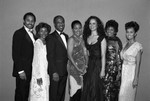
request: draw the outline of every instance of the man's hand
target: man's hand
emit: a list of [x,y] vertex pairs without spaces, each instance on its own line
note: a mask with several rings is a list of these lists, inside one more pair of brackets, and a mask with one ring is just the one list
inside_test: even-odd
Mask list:
[[27,78],[25,72],[20,73],[19,75],[22,80],[26,80]]
[[58,73],[53,73],[53,80],[55,81],[59,81],[59,77]]

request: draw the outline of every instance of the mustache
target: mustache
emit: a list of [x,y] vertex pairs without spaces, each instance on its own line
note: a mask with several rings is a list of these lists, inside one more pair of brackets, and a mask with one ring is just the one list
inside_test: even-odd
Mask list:
[[32,24],[26,24],[29,25],[34,25]]

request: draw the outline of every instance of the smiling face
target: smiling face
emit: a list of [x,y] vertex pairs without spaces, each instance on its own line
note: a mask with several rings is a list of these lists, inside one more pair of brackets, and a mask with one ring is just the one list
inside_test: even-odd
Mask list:
[[106,31],[106,35],[109,37],[114,37],[116,33],[114,27],[110,27],[112,26],[108,27]]
[[89,27],[91,31],[93,31],[97,30],[97,21],[95,19],[91,19],[89,23]]
[[29,29],[33,29],[35,22],[35,20],[33,16],[30,15],[26,16],[26,17],[23,23],[24,23],[25,26]]
[[44,28],[40,28],[39,32],[39,36],[41,39],[45,39],[48,34],[47,28],[43,27]]
[[72,28],[74,34],[78,36],[80,36],[82,33],[82,28],[81,24],[77,23],[73,26],[73,30]]
[[61,32],[63,32],[65,25],[65,23],[64,18],[60,17],[57,17],[54,23],[54,25],[56,29],[57,30]]
[[134,28],[130,27],[132,28],[128,28],[126,31],[126,36],[127,40],[131,40],[135,38],[137,34],[135,33]]

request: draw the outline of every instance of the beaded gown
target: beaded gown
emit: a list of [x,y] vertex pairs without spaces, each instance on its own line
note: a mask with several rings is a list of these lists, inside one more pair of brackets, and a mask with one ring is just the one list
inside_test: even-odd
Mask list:
[[121,40],[117,37],[116,36],[114,37],[107,37],[106,39],[107,43],[106,58],[106,66],[105,70],[104,85],[104,101],[118,101],[118,97],[119,91],[121,80],[121,63],[120,52],[122,49],[122,44]]
[[68,70],[69,82],[70,89],[69,90],[71,98],[77,91],[77,90],[81,89],[83,83],[83,79],[82,75],[85,75],[81,72],[77,70],[79,69],[84,71],[87,67],[86,66],[86,58],[84,52],[83,45],[83,41],[76,40],[78,39],[74,36],[72,36],[73,39],[75,43],[73,47],[73,49],[72,56],[74,61],[77,65],[78,69],[74,66],[70,60],[68,62],[68,67],[67,65]]

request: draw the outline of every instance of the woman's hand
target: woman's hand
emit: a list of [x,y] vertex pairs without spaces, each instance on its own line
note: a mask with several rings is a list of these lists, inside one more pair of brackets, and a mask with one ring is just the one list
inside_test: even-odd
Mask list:
[[100,76],[101,80],[105,75],[105,72],[101,71]]
[[136,79],[134,79],[132,84],[133,88],[137,87],[138,85],[138,80]]
[[86,68],[83,70],[83,74],[81,75],[83,75],[87,72],[86,69]]
[[121,76],[121,73],[119,71],[116,78],[117,82],[120,78]]
[[38,78],[40,79],[37,79],[37,83],[40,87],[43,83],[42,78]]

